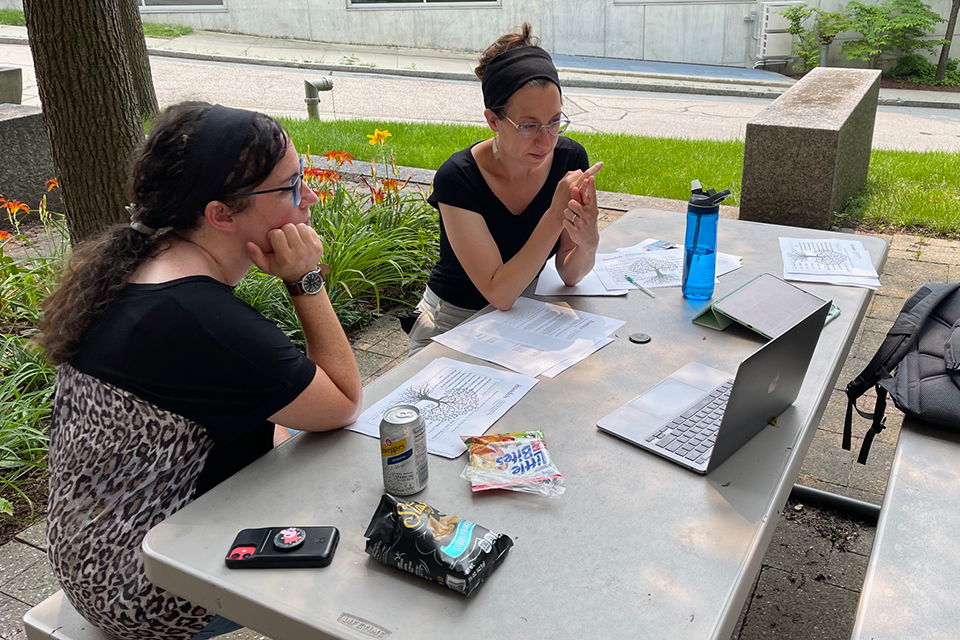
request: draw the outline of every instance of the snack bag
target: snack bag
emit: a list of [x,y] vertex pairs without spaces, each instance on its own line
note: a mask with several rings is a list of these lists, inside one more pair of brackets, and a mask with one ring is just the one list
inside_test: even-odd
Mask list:
[[543,438],[542,430],[524,432],[499,434],[462,438],[469,454],[469,460],[460,477],[471,480],[473,492],[495,489],[502,489],[539,494],[558,498],[564,491],[562,475],[552,461]]
[[407,571],[427,580],[434,581],[467,596],[471,595],[493,571],[513,545],[512,539],[503,534],[494,532],[454,515],[443,514],[425,503],[412,500],[402,500],[385,493],[366,531],[366,552],[380,562]]

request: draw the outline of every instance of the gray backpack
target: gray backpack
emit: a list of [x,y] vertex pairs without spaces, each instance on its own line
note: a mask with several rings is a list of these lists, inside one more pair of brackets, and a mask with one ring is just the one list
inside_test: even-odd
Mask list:
[[[928,423],[954,430],[960,430],[960,322],[960,283],[925,284],[907,301],[874,357],[857,378],[847,384],[846,393],[848,400],[842,445],[845,450],[851,450],[852,412],[854,408],[860,416],[872,420],[871,427],[864,437],[857,462],[864,464],[874,437],[885,428],[886,397],[888,393],[897,408],[909,416],[914,416]],[[873,413],[865,413],[856,406],[856,400],[872,386],[876,387],[877,399]]]

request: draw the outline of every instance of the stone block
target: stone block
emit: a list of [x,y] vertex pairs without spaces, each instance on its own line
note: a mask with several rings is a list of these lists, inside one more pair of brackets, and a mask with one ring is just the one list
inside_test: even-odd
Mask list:
[[22,98],[22,70],[18,67],[6,67],[0,66],[0,104],[21,104]]
[[880,72],[875,70],[815,68],[747,124],[739,219],[809,228],[830,229],[835,213],[844,210],[848,197],[855,195],[867,178],[879,90]]
[[62,212],[59,190],[55,189],[48,194],[45,186],[47,181],[56,176],[50,149],[49,139],[42,120],[42,112],[39,107],[7,104],[0,104],[0,154],[0,192],[6,199],[23,201],[32,209],[36,209],[43,195],[48,195],[48,208]]

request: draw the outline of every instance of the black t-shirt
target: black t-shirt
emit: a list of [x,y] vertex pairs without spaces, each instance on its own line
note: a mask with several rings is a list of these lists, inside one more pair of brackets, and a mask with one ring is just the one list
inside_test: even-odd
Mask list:
[[160,284],[129,284],[84,336],[81,348],[70,362],[77,370],[124,389],[161,408],[200,423],[214,443],[198,481],[196,495],[200,495],[272,448],[273,425],[267,418],[293,401],[312,381],[317,368],[274,323],[234,296],[232,288],[207,276],[192,276]]
[[[505,263],[515,256],[529,239],[537,225],[550,206],[557,184],[567,172],[578,169],[585,170],[589,167],[588,155],[580,144],[565,137],[558,137],[549,174],[542,188],[521,215],[513,215],[488,186],[472,154],[473,145],[452,155],[437,171],[429,203],[439,210],[439,203],[475,212],[483,217]],[[440,258],[432,271],[427,284],[440,298],[452,304],[470,309],[481,309],[489,303],[469,278],[453,250],[446,235],[443,220],[440,215]],[[554,255],[558,249],[559,241],[549,255]]]

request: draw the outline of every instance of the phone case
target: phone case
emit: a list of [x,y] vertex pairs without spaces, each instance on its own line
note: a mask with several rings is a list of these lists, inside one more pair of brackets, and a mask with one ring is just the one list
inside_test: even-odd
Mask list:
[[312,568],[328,566],[331,562],[339,541],[339,531],[336,527],[323,526],[319,527],[274,527],[242,530],[236,537],[225,558],[226,567],[233,569],[256,568]]

